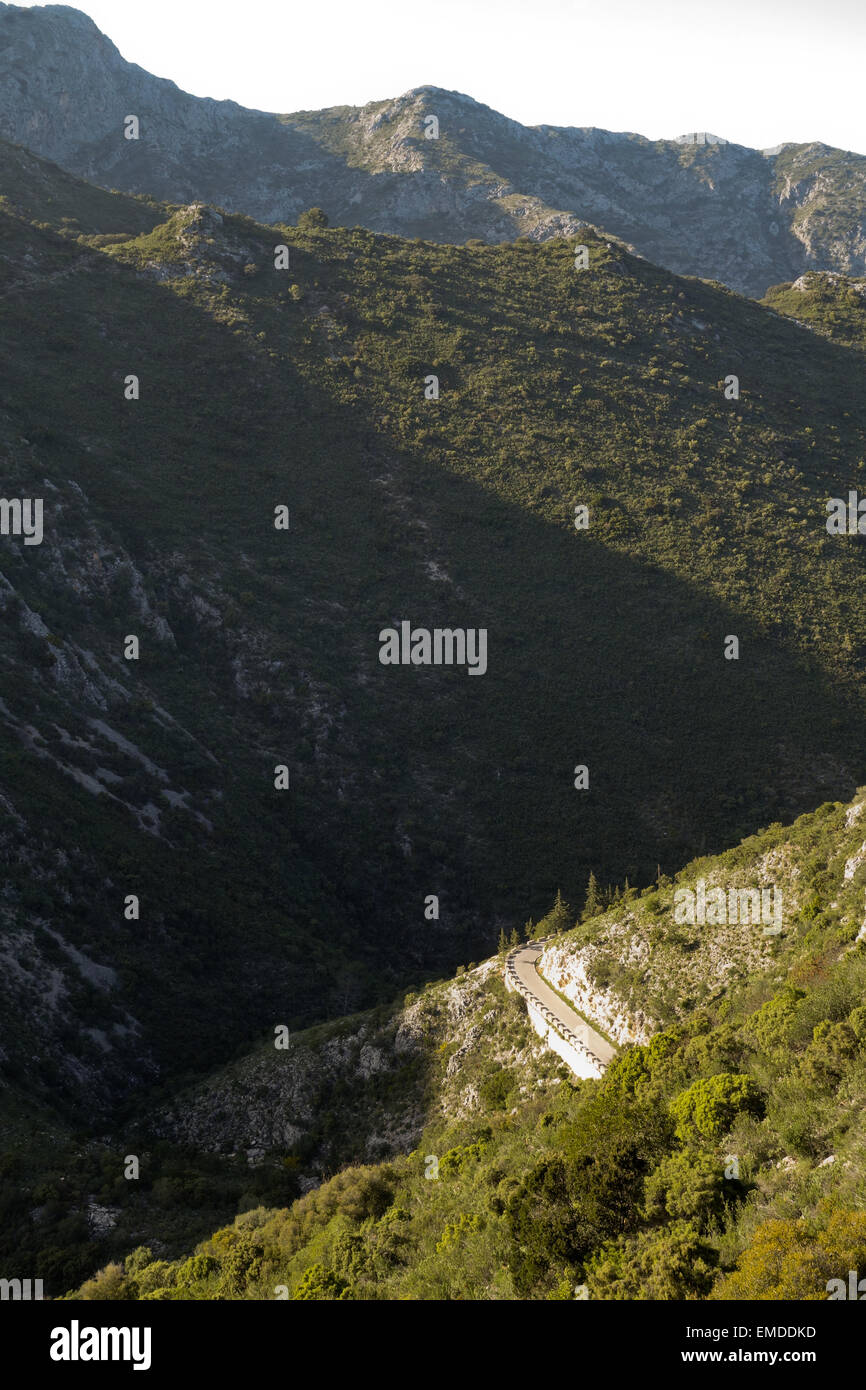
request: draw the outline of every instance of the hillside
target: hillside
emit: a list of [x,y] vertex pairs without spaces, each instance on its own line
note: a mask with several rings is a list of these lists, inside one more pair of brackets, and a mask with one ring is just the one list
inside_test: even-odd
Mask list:
[[[503,994],[501,955],[448,983],[432,984],[379,1020],[350,1020],[317,1037],[300,1037],[286,1053],[267,1046],[181,1099],[174,1122],[206,1147],[242,1144],[244,1114],[260,1151],[247,1154],[252,1168],[303,1152],[303,1076],[326,1077],[335,1097],[368,1095],[378,1080],[379,1108],[335,1106],[345,1123],[342,1144],[366,1127],[367,1153],[284,1209],[253,1205],[181,1258],[164,1259],[142,1245],[78,1290],[84,1298],[361,1299],[827,1299],[829,1282],[861,1267],[866,1249],[863,1100],[866,1093],[866,918],[866,788],[849,804],[829,803],[790,826],[771,826],[722,856],[695,861],[675,877],[555,935],[540,963],[542,973],[568,990],[586,969],[597,978],[592,1004],[614,1014],[639,1008],[668,1012],[668,1022],[646,1026],[643,1044],[624,1048],[601,1081],[576,1081],[541,1053],[518,996]],[[681,929],[672,910],[675,896],[704,882],[706,891],[769,887],[778,896],[781,931],[768,937],[755,922]],[[407,1064],[421,1062],[427,1085],[407,1084]],[[539,928],[552,931],[569,914],[561,906]],[[605,984],[598,981],[602,945],[610,962]],[[392,1151],[379,1163],[369,1161],[379,1145]],[[657,996],[659,979],[668,991],[669,1006]]]
[[[717,853],[754,829],[855,791],[866,754],[863,683],[866,642],[860,537],[827,535],[826,500],[860,484],[866,444],[861,355],[713,284],[678,278],[587,230],[587,269],[576,270],[572,242],[450,246],[325,226],[316,212],[275,228],[198,203],[177,207],[95,190],[11,145],[0,157],[0,433],[7,497],[44,500],[42,544],[0,536],[0,795],[4,819],[2,1111],[12,1193],[9,1249],[35,1248],[66,1288],[87,1273],[88,1235],[69,1208],[104,1182],[117,1199],[119,1127],[145,1103],[164,1107],[284,1025],[294,1032],[376,1005],[494,949],[501,924],[545,911],[558,887],[579,904],[591,870],[606,885],[645,887],[702,852]],[[381,664],[381,632],[402,624],[487,632],[487,670]],[[202,1174],[202,1212],[217,1212],[249,1190],[245,1161]],[[304,1162],[344,1163],[348,1154],[314,1135]],[[206,1126],[183,1133],[166,1120],[167,1144],[207,1147]],[[184,1158],[165,1153],[165,1193]],[[270,1138],[228,1135],[245,1152]],[[69,1154],[66,1190],[50,1165]],[[642,1007],[657,1021],[660,982]],[[729,373],[740,377],[739,399],[724,397]],[[741,641],[739,661],[724,658],[730,634]],[[290,268],[275,269],[275,248],[286,246]],[[586,506],[589,528],[575,530],[575,508]]]
[[[526,127],[461,94],[430,85],[359,107],[271,114],[194,96],[126,61],[86,15],[67,6],[20,7],[3,3],[0,7],[0,137],[20,144],[99,185],[177,202],[203,201],[271,223],[293,221],[307,206],[323,206],[334,224],[444,242],[509,241],[522,234],[538,240],[576,233],[584,222],[602,227],[651,260],[680,273],[716,279],[752,296],[813,269],[860,274],[866,248],[866,158],[813,141],[761,152],[700,135],[658,141],[594,128]],[[124,139],[124,123],[129,114],[139,117],[139,139]]]
[[862,349],[866,346],[866,281],[832,273],[809,272],[792,283],[780,284],[769,289],[761,302],[776,312],[787,316],[844,346]]

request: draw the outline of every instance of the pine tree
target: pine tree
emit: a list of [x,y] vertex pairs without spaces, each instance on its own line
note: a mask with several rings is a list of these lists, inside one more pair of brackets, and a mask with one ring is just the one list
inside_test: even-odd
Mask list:
[[508,948],[508,944],[503,926],[500,930],[498,942],[498,951],[501,956],[506,953]]
[[585,921],[600,914],[602,907],[597,881],[593,871],[590,871],[586,892],[585,902],[581,920]]
[[532,916],[527,920],[524,926],[524,938],[527,942],[532,940],[535,930],[535,926]]
[[512,948],[520,945],[520,937],[516,926],[514,926],[511,931],[509,944]]
[[553,907],[538,925],[536,929],[541,936],[553,936],[569,930],[574,924],[574,917],[571,907],[562,897],[561,890],[557,890],[557,894]]

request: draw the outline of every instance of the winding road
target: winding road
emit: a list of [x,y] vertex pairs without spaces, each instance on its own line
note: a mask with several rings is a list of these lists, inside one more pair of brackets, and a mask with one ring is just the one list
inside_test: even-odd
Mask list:
[[509,954],[508,962],[519,980],[534,997],[553,1017],[566,1036],[576,1037],[606,1068],[617,1055],[615,1047],[593,1028],[560,998],[558,994],[542,979],[535,967],[543,949],[541,944],[533,941],[527,943]]

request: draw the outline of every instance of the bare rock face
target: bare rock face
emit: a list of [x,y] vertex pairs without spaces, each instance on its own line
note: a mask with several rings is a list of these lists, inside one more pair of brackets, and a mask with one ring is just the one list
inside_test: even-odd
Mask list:
[[552,944],[547,946],[538,965],[544,978],[571,1001],[579,1011],[602,1027],[614,1041],[623,1046],[647,1043],[658,1026],[642,1009],[631,1009],[626,1002],[613,991],[596,985],[587,968],[588,961],[583,953]]
[[[388,101],[281,116],[189,94],[127,61],[86,15],[63,5],[26,8],[0,3],[0,137],[26,146],[96,184],[185,204],[203,200],[269,223],[293,221],[304,207],[323,206],[334,225],[361,225],[375,231],[446,242],[577,236],[585,223],[605,228],[649,259],[680,273],[715,279],[751,296],[814,269],[858,275],[866,262],[866,158],[817,144],[785,145],[762,153],[701,131],[663,141],[591,128],[525,127],[459,93],[425,85]],[[125,138],[128,116],[138,117],[139,139]]]

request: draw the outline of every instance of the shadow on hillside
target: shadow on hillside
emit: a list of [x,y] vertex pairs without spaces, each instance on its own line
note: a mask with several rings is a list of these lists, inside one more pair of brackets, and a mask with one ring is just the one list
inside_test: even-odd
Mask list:
[[[342,956],[364,962],[388,987],[495,949],[495,913],[518,919],[545,911],[558,887],[578,907],[590,868],[603,880],[645,883],[700,853],[721,849],[758,827],[852,793],[866,766],[866,724],[861,706],[732,609],[670,575],[553,524],[381,437],[371,412],[337,403],[324,382],[338,371],[322,339],[316,383],[304,369],[305,310],[291,302],[261,309],[268,339],[261,343],[154,281],[107,264],[103,275],[70,278],[59,308],[49,288],[9,308],[13,340],[29,342],[27,357],[3,348],[17,428],[35,442],[47,476],[73,477],[163,594],[178,637],[177,655],[146,672],[150,689],[219,758],[226,808],[220,864],[204,846],[183,851],[188,875],[201,854],[201,879],[269,921],[302,909],[323,934],[337,929],[317,919],[320,888],[286,851],[287,832],[342,908]],[[477,679],[455,669],[385,668],[378,662],[378,630],[406,619],[418,627],[487,627],[489,671]],[[245,956],[242,992],[222,1043],[209,1042],[211,1061],[272,1019],[287,986],[285,972],[266,978],[280,943],[275,925],[250,942],[224,938],[218,958],[229,992],[241,987],[232,973],[246,950],[258,964],[258,976]],[[166,559],[174,551],[194,585],[226,594],[238,609],[232,628],[267,664],[271,696],[265,703],[239,693],[223,629],[195,623],[179,601]],[[344,980],[295,1010],[301,1018],[346,1011],[366,1003]],[[172,1052],[198,1022],[173,985],[166,981]],[[272,767],[280,750],[292,768],[291,810],[272,797]],[[123,400],[122,380],[129,369],[141,375],[142,395],[133,412]],[[277,502],[291,506],[291,533],[275,533],[271,519]],[[441,898],[442,925],[423,918],[429,893]],[[724,660],[724,638],[739,636],[741,660]],[[577,763],[590,767],[589,791],[572,786]],[[75,639],[93,646],[95,635],[84,612]],[[287,355],[273,359],[271,320]],[[233,852],[233,833],[244,833],[243,852]]]

